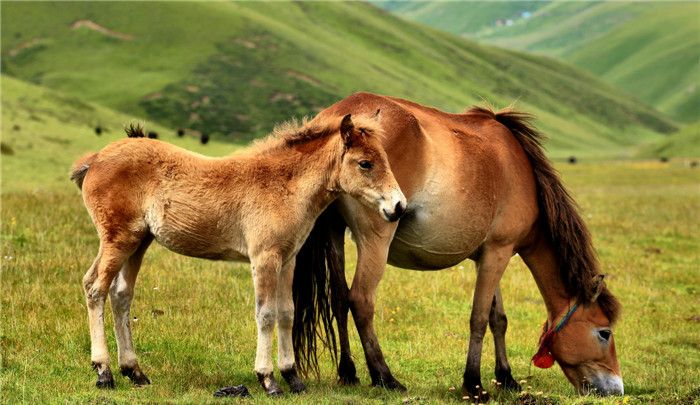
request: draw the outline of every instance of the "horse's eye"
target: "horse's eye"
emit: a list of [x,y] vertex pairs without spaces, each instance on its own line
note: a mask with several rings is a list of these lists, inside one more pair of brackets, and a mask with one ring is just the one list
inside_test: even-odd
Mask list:
[[611,330],[607,329],[603,329],[598,331],[598,336],[600,340],[604,342],[608,342],[610,338],[612,333]]
[[363,160],[358,163],[361,169],[366,170],[370,170],[373,166],[373,165],[370,161],[366,160]]

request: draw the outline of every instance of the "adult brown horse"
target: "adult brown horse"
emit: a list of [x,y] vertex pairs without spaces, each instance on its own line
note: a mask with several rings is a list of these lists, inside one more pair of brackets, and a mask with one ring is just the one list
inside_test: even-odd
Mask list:
[[[588,231],[573,202],[542,150],[540,134],[528,124],[529,115],[508,111],[496,113],[482,108],[473,108],[464,114],[450,114],[397,98],[361,93],[349,97],[320,112],[314,120],[323,120],[348,114],[367,114],[381,110],[381,122],[386,136],[382,141],[395,176],[408,200],[407,212],[397,224],[382,221],[361,205],[343,196],[320,217],[298,257],[295,290],[296,313],[294,335],[299,366],[315,368],[314,326],[320,319],[329,334],[327,342],[336,353],[331,313],[337,320],[340,349],[338,371],[341,384],[358,383],[347,337],[347,311],[351,310],[359,333],[373,385],[403,389],[386,364],[373,325],[376,290],[387,262],[402,268],[420,270],[441,270],[471,258],[478,266],[470,325],[470,338],[462,391],[485,398],[480,373],[482,343],[488,323],[494,336],[496,352],[496,378],[504,388],[518,389],[506,357],[505,336],[507,321],[498,284],[511,256],[519,254],[532,272],[545,303],[548,315],[539,353],[533,359],[537,366],[548,367],[556,360],[569,380],[581,392],[597,391],[602,394],[623,394],[623,386],[611,328],[619,313],[619,304],[603,283]],[[358,259],[352,286],[349,290],[344,276],[343,244],[345,227],[349,227],[357,245]],[[316,292],[305,288],[316,277]]]
[[[77,161],[70,176],[81,189],[85,205],[95,225],[100,241],[99,253],[83,279],[91,338],[91,359],[97,374],[97,387],[114,388],[104,330],[104,303],[109,293],[114,319],[121,372],[138,385],[151,383],[138,364],[131,337],[129,312],[135,284],[144,254],[154,239],[172,251],[189,256],[212,259],[251,262],[256,306],[255,313],[258,332],[255,368],[259,381],[269,395],[282,393],[273,376],[272,336],[276,323],[278,327],[278,367],[294,393],[306,389],[296,372],[292,338],[293,315],[292,286],[295,257],[312,228],[318,215],[340,195],[350,195],[374,209],[375,215],[385,221],[397,220],[407,204],[392,173],[379,139],[383,136],[375,118],[345,116],[331,121],[307,123],[301,126],[285,126],[249,151],[221,158],[211,158],[191,153],[164,142],[147,139],[128,139],[116,142]],[[143,138],[143,131],[132,128],[129,135]]]

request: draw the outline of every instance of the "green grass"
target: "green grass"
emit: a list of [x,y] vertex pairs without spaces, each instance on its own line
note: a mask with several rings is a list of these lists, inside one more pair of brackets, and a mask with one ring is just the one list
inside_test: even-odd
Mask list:
[[[475,38],[492,44],[549,55],[587,70],[675,118],[688,122],[696,121],[700,116],[700,4],[696,2],[657,1],[653,2],[560,2],[506,2],[432,3],[380,3],[401,16],[455,33]],[[513,18],[513,26],[493,26],[497,18]],[[533,11],[532,17],[526,19],[518,17],[521,11]]]
[[[3,3],[2,26],[3,73],[117,110],[146,117],[174,128],[184,126],[239,141],[263,135],[276,123],[295,115],[311,114],[353,92],[363,90],[404,97],[454,112],[485,99],[502,108],[516,100],[520,108],[538,114],[542,127],[552,136],[551,153],[562,156],[573,153],[600,156],[625,156],[634,144],[659,138],[658,132],[671,132],[675,125],[650,107],[619,94],[616,89],[578,69],[547,59],[481,45],[393,17],[365,3],[203,3],[199,2],[157,3],[10,3]],[[132,40],[120,40],[85,28],[71,30],[72,22],[87,18],[109,29],[134,36]]]
[[[119,375],[115,392],[96,391],[89,361],[89,339],[81,279],[96,253],[98,241],[76,187],[66,179],[69,165],[82,154],[123,136],[119,128],[135,118],[3,76],[2,121],[3,144],[12,146],[14,155],[2,155],[1,262],[0,282],[4,290],[0,297],[0,403],[124,403],[133,402],[184,403],[223,402],[212,397],[212,392],[225,385],[245,384],[252,389],[253,402],[270,402],[258,387],[252,372],[255,348],[255,332],[252,284],[248,265],[189,259],[154,245],[148,253],[138,283],[133,309],[135,341],[142,365],[154,384],[137,389]],[[589,163],[560,167],[593,233],[610,286],[626,307],[615,336],[629,403],[697,401],[700,361],[698,337],[700,244],[699,226],[700,192],[698,171],[674,159],[668,164],[653,162]],[[471,262],[444,271],[422,273],[389,268],[377,294],[376,326],[388,361],[396,376],[410,388],[404,395],[367,387],[369,379],[356,333],[350,335],[362,385],[348,388],[336,387],[333,369],[325,357],[320,381],[310,380],[308,394],[283,398],[284,403],[397,403],[408,399],[416,403],[458,402],[461,398],[449,388],[459,386],[464,365],[471,297],[475,277]],[[604,400],[576,396],[560,370],[535,370],[529,379],[528,362],[534,351],[545,313],[534,282],[521,261],[514,258],[501,285],[509,317],[508,350],[516,379],[527,379],[530,393],[562,403],[621,402],[623,398]],[[193,138],[177,139],[172,130],[149,122],[148,126],[159,131],[163,139],[206,154],[223,155],[234,147],[217,141],[203,147]],[[492,340],[487,336],[482,370],[485,383],[491,380],[494,361]],[[116,354],[110,315],[107,310],[108,337],[113,359]],[[517,401],[517,394],[502,394],[496,397],[501,404]],[[110,129],[108,133],[98,138],[92,130],[97,123]],[[352,269],[356,261],[353,247],[348,248],[348,269]],[[154,318],[156,309],[165,313]]]
[[[97,250],[97,239],[77,190],[66,178],[47,187],[42,181],[30,190],[3,191],[2,218],[2,282],[0,403],[147,402],[190,403],[214,402],[212,392],[224,385],[245,384],[252,389],[255,402],[269,402],[257,386],[252,371],[255,347],[252,285],[247,265],[204,261],[179,256],[155,245],[148,253],[136,289],[133,330],[142,365],[154,384],[136,389],[124,378],[118,376],[116,392],[96,391],[89,362],[89,341],[85,308],[80,281]],[[689,397],[700,382],[698,272],[700,261],[697,211],[700,207],[698,172],[678,164],[628,163],[586,164],[562,167],[565,181],[571,187],[591,227],[610,286],[626,307],[616,333],[616,341],[630,403],[673,403]],[[459,398],[449,387],[459,387],[467,341],[470,299],[475,277],[471,262],[449,270],[424,273],[389,268],[378,292],[376,327],[389,363],[398,378],[410,388],[408,394],[397,394],[366,386],[369,380],[356,333],[351,334],[362,386],[347,388],[336,387],[331,366],[325,361],[320,381],[309,380],[309,393],[283,398],[284,403],[362,403],[399,402],[406,398],[421,398],[416,403],[458,402]],[[529,358],[533,354],[545,311],[532,278],[519,259],[513,260],[501,284],[509,317],[508,350],[516,379],[527,379]],[[555,369],[534,371],[527,383],[530,391],[562,403],[588,403],[600,401],[576,396],[561,372]],[[494,356],[490,337],[486,337],[483,367],[484,381],[491,381]],[[496,396],[501,403],[515,401],[515,395]],[[348,267],[354,267],[354,249],[348,249]],[[113,356],[116,344],[108,329]],[[165,313],[157,318],[152,315],[156,309]],[[617,403],[622,397],[600,402]]]

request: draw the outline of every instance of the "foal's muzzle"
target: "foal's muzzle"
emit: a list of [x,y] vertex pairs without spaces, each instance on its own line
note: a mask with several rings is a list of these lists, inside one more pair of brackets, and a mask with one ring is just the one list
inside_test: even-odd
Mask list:
[[398,221],[406,211],[407,203],[406,199],[402,192],[397,188],[392,189],[389,198],[382,198],[379,205],[380,212],[384,219],[390,222]]
[[403,215],[404,214],[406,209],[405,204],[404,206],[402,202],[397,202],[393,210],[393,212],[389,212],[385,209],[382,210],[382,213],[385,219],[390,222],[394,222],[399,220]]

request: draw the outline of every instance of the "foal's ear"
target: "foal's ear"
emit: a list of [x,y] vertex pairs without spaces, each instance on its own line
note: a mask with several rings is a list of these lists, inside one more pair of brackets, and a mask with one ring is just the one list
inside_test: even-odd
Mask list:
[[377,110],[373,116],[373,118],[377,123],[381,122],[381,111],[382,110],[378,109]]
[[354,125],[351,118],[351,114],[346,114],[343,118],[341,122],[340,129],[341,136],[343,140],[344,145],[348,148],[352,146],[356,137],[354,129]]

